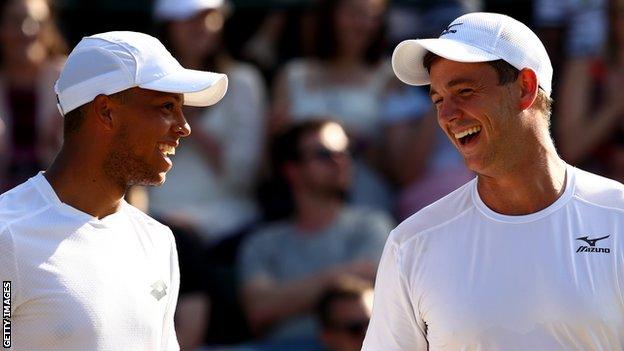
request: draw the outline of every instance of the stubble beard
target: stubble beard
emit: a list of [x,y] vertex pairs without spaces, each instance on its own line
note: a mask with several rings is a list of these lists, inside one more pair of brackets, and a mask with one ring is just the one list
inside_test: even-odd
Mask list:
[[134,185],[160,185],[163,181],[157,171],[151,169],[154,168],[132,152],[132,146],[128,142],[128,131],[125,127],[118,134],[113,143],[116,147],[110,151],[104,162],[104,173],[114,182],[125,189]]

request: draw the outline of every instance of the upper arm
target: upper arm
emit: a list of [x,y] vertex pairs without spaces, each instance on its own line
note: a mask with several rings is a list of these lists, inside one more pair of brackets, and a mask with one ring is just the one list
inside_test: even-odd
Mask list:
[[387,238],[394,225],[393,221],[389,216],[384,213],[375,213],[366,216],[365,220],[362,226],[357,230],[358,234],[352,246],[355,248],[355,258],[365,258],[370,260],[376,265],[379,261]]
[[416,351],[429,349],[426,337],[426,327],[411,299],[408,283],[400,265],[399,247],[390,238],[384,250],[377,275],[372,315],[362,351],[392,351],[409,350]]

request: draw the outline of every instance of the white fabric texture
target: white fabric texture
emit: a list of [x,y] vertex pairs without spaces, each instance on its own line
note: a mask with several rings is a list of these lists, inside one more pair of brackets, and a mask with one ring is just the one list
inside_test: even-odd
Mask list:
[[[545,350],[624,350],[624,258],[624,185],[568,166],[566,188],[563,195],[547,208],[526,216],[507,216],[493,212],[479,199],[475,179],[449,195],[412,216],[393,230],[386,244],[378,272],[372,318],[363,347],[363,351],[426,350]],[[578,238],[601,239],[592,246]],[[584,247],[599,249],[603,252],[585,251]]]
[[121,210],[100,220],[61,202],[43,175],[39,174],[28,181],[0,196],[0,280],[12,282],[13,293],[11,306],[13,350],[45,351],[154,350],[179,350],[173,322],[179,286],[179,271],[175,243],[170,230],[130,205],[123,201]]

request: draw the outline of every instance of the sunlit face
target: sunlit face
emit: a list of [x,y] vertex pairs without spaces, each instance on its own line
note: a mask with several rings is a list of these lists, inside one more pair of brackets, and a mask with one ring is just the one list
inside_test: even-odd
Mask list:
[[222,31],[225,18],[223,12],[217,9],[202,11],[187,19],[178,21],[173,21],[169,24],[168,33],[172,49],[180,59],[202,59],[215,53],[220,44]]
[[299,151],[300,159],[297,165],[298,172],[304,186],[309,190],[318,194],[325,194],[329,196],[346,193],[351,180],[351,158],[348,153],[348,139],[342,127],[335,123],[328,123],[317,132],[309,133],[301,139]]
[[431,88],[430,92],[431,98],[436,107],[439,125],[462,155],[468,167],[479,174],[489,174],[498,169],[511,166],[522,154],[522,148],[528,126],[524,125],[519,115],[517,85],[513,83],[498,85],[498,75],[495,69],[486,63],[460,63],[441,58],[432,65],[430,74]]
[[23,62],[23,60],[35,61],[42,60],[46,54],[45,46],[42,41],[43,29],[46,22],[50,20],[50,10],[46,0],[9,0],[9,4],[2,5],[6,7],[0,22],[0,39],[3,49],[3,57],[7,60],[11,60],[17,62]]
[[111,115],[116,123],[111,148],[105,162],[104,169],[106,174],[123,186],[138,185],[160,185],[165,181],[166,173],[172,166],[172,162],[169,156],[174,154],[180,139],[190,134],[190,128],[182,112],[183,95],[179,94],[159,92],[137,88],[128,90],[128,97],[122,101],[115,102],[111,110]]
[[359,299],[353,298],[337,300],[333,302],[331,307],[332,317],[332,325],[322,331],[322,340],[329,351],[357,351],[361,350],[369,320],[371,316],[371,303],[367,300],[371,294],[369,294]]
[[385,1],[381,0],[342,0],[335,13],[335,19],[338,45],[345,51],[363,53],[368,47],[373,39],[375,34],[380,28],[385,7]]

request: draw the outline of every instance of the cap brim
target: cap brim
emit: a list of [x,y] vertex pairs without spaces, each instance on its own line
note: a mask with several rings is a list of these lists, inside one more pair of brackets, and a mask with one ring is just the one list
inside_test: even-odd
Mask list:
[[227,91],[228,79],[225,74],[185,69],[172,73],[161,78],[138,86],[142,88],[163,92],[180,93],[184,94],[184,105],[190,106],[201,107],[209,106],[214,104],[221,100]]
[[428,51],[447,59],[459,62],[486,62],[500,59],[499,57],[481,49],[463,43],[448,39],[440,38],[434,39],[426,39],[406,40],[398,44],[393,53],[392,58],[392,66],[395,73],[398,78],[405,83],[412,85],[425,85],[430,84],[429,74],[423,64],[423,59]]

